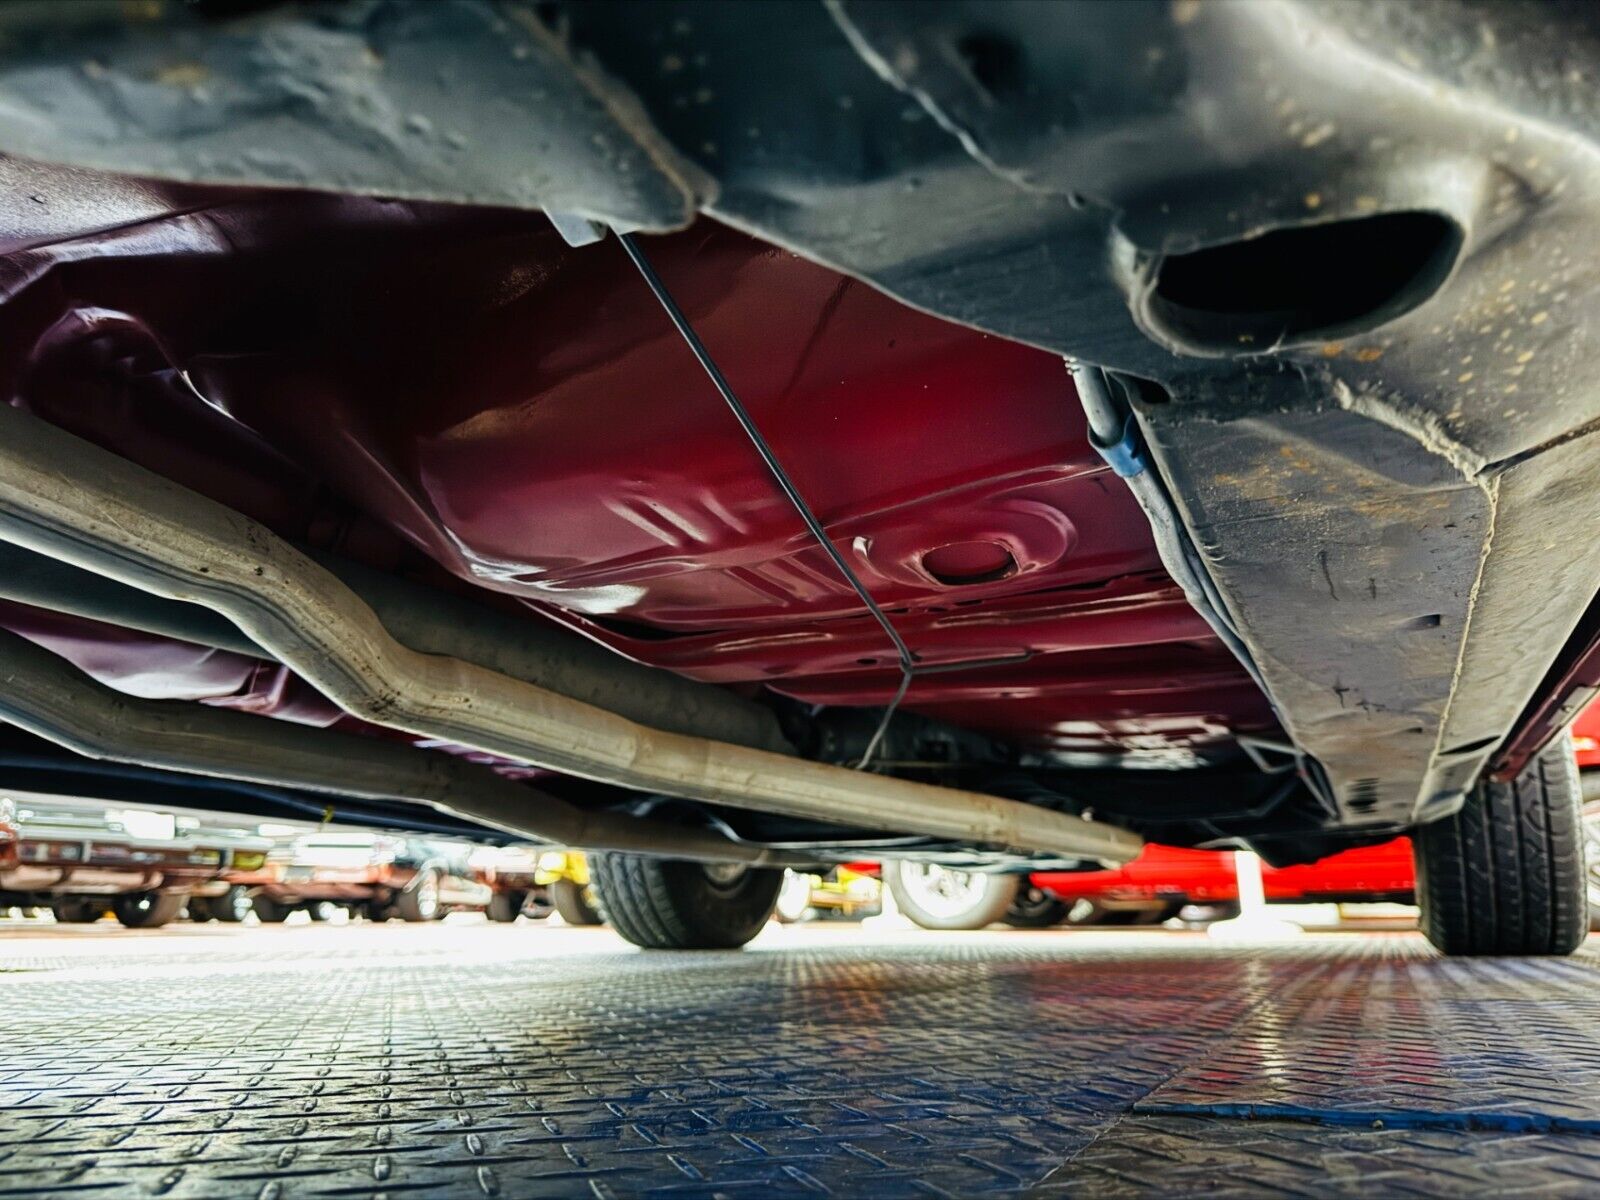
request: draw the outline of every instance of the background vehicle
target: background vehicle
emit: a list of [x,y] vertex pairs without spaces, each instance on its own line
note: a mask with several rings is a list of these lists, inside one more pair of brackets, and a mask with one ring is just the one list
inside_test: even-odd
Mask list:
[[[191,895],[186,906],[187,914],[192,921],[203,923],[213,921],[232,924],[242,922],[254,911],[253,898],[258,888],[277,880],[279,867],[273,862],[270,852],[261,855],[259,863],[252,859],[249,863],[233,862],[221,876],[222,889]],[[319,909],[315,914],[315,919],[323,919],[327,914]]]
[[189,902],[226,893],[228,870],[253,871],[265,862],[269,842],[246,832],[205,825],[195,818],[147,808],[107,808],[99,802],[13,792],[10,796],[11,835],[0,832],[0,907],[48,907],[62,923],[91,923],[111,912],[125,927],[154,928],[172,921]]
[[536,882],[547,888],[551,904],[567,924],[575,926],[597,926],[606,923],[598,890],[591,878],[588,859],[583,853],[575,851],[545,851],[539,855]]
[[349,24],[319,4],[0,5],[1,208],[0,377],[0,714],[58,750],[17,738],[9,750],[248,782],[260,808],[316,797],[472,818],[555,847],[583,843],[606,912],[626,938],[659,948],[739,944],[772,910],[784,871],[891,853],[1014,874],[1128,863],[1146,841],[1192,847],[1239,839],[1280,867],[1411,835],[1426,936],[1454,953],[1567,954],[1586,928],[1576,775],[1560,732],[1600,683],[1600,560],[1561,536],[1600,517],[1596,135],[1572,55],[1594,32],[1585,5],[1503,8],[1517,34],[1479,47],[1479,4],[1332,4],[622,3],[366,4]]
[[[1084,872],[1040,872],[1024,877],[957,871],[925,863],[888,863],[885,868],[901,911],[929,929],[977,929],[997,922],[1020,928],[1042,928],[1066,922],[1085,925],[1154,925],[1176,916],[1186,905],[1231,906],[1239,900],[1232,852],[1191,850],[1150,845],[1134,861],[1115,869]],[[1263,868],[1263,882],[1268,902],[1414,902],[1413,853],[1408,839],[1398,839],[1380,846],[1342,852],[1314,864]]]
[[[1150,846],[1133,862],[1113,871],[1075,873],[1039,873],[1031,881],[1064,908],[1063,920],[1077,908],[1075,922],[1088,924],[1137,924],[1158,922],[1176,916],[1185,905],[1235,905],[1239,897],[1232,853]],[[1415,882],[1412,847],[1406,838],[1378,846],[1347,851],[1317,862],[1285,868],[1262,867],[1263,883],[1268,902],[1291,903],[1415,902]]]
[[773,913],[778,922],[789,923],[816,918],[857,919],[878,914],[881,910],[881,884],[876,863],[843,864],[824,874],[795,871],[787,871]]
[[[1231,853],[1149,845],[1131,862],[1114,869],[1082,872],[1037,872],[1027,877],[982,875],[914,863],[888,864],[887,871],[903,912],[930,928],[978,928],[997,922],[1019,927],[1043,927],[1060,923],[1122,925],[1157,923],[1175,916],[1185,905],[1232,905],[1239,897]],[[1315,863],[1281,867],[1265,864],[1261,875],[1268,902],[1415,902],[1415,871],[1411,842],[1402,838],[1381,845],[1338,853]],[[1591,929],[1600,929],[1600,702],[1586,706],[1569,733],[1581,779]]]
[[481,847],[473,851],[469,860],[474,879],[490,888],[493,894],[485,910],[490,921],[505,923],[513,922],[522,916],[537,920],[544,919],[554,910],[550,900],[548,884],[539,875],[540,851],[529,846]]
[[395,916],[410,922],[433,921],[459,909],[486,909],[495,895],[492,888],[475,877],[471,862],[472,846],[464,843],[331,829],[297,838],[271,855],[272,878],[255,889],[252,898],[255,913],[263,923],[280,923],[298,908],[318,916],[320,904],[340,905],[376,921]]

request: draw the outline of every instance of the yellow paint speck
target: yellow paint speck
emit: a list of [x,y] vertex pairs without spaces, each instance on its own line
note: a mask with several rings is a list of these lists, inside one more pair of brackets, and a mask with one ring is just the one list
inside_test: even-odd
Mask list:
[[187,88],[199,86],[210,78],[211,74],[209,67],[199,63],[182,63],[169,65],[161,68],[155,74],[155,81],[166,86]]

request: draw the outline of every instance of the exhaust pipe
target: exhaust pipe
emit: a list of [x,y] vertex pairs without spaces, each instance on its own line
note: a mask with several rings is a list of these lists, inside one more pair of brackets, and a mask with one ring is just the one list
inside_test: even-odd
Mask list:
[[227,616],[250,638],[353,716],[611,785],[776,814],[1120,864],[1136,855],[1143,841],[1129,831],[1007,799],[863,773],[638,724],[620,715],[458,658],[419,653],[397,642],[368,605],[337,577],[255,521],[10,406],[0,405],[0,538],[159,595],[201,604]]
[[[715,685],[701,683],[634,662],[576,633],[526,619],[328,556],[313,556],[359,595],[399,643],[419,652],[459,658],[668,731],[710,736],[752,748],[794,754],[772,710]],[[0,542],[0,598],[254,657],[273,657],[223,616],[207,608],[166,599],[17,546]]]
[[187,702],[145,700],[124,695],[94,681],[60,657],[8,631],[0,630],[0,718],[88,758],[360,798],[409,800],[521,836],[557,845],[762,865],[790,857],[710,833],[643,817],[587,812],[559,798],[511,780],[469,761],[381,740],[308,727]]

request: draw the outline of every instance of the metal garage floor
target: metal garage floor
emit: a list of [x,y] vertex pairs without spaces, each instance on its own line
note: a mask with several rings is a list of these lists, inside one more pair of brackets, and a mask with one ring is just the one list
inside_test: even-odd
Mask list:
[[1411,935],[1331,936],[1268,949],[1222,948],[1193,935],[1073,933],[867,936],[846,928],[771,931],[746,953],[673,956],[629,953],[605,931],[451,924],[436,927],[192,928],[137,934],[101,928],[0,935],[0,1195],[331,1196],[965,1196],[1034,1190],[1047,1194],[1595,1194],[1600,1180],[1600,955],[1550,962],[1438,960]]

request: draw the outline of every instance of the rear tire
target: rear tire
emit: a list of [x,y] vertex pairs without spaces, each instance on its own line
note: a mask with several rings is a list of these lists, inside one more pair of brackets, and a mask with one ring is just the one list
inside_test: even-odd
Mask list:
[[112,911],[119,923],[128,928],[157,928],[170,923],[183,909],[187,901],[185,893],[164,892],[146,892],[118,895],[112,903]]
[[327,900],[309,902],[303,906],[305,911],[312,922],[323,923],[332,921],[339,910],[339,905],[335,902]]
[[547,886],[537,886],[527,894],[522,907],[522,915],[531,920],[545,920],[555,912]]
[[586,894],[589,889],[571,879],[558,879],[549,886],[550,898],[555,910],[569,926],[594,927],[605,923],[605,917]]
[[63,900],[52,905],[51,909],[58,923],[73,924],[90,924],[98,922],[104,915],[107,910],[107,905],[101,901]]
[[521,915],[526,899],[526,893],[519,891],[493,893],[486,910],[487,916],[491,922],[504,923],[514,922]]
[[1571,740],[1563,735],[1510,782],[1483,781],[1473,789],[1458,814],[1415,830],[1416,885],[1423,933],[1438,950],[1455,955],[1566,955],[1581,945],[1589,924],[1578,776]]
[[438,872],[429,868],[423,870],[409,886],[395,895],[393,903],[394,910],[404,921],[413,923],[428,922],[438,919],[441,915]]
[[1054,927],[1065,920],[1072,906],[1070,902],[1054,896],[1047,892],[1028,883],[1020,886],[1017,896],[1002,918],[1002,922],[1009,927],[1021,929],[1041,929]]
[[248,887],[233,885],[222,895],[210,898],[204,901],[208,914],[219,921],[227,923],[240,923],[252,911],[253,905]]
[[[784,877],[781,868],[738,868],[613,853],[590,855],[590,877],[605,917],[618,934],[633,944],[649,949],[730,949],[742,946],[757,934],[770,918]],[[558,883],[551,889],[559,911],[561,903]]]
[[260,922],[267,924],[284,923],[292,909],[265,895],[258,894],[252,900],[252,907]]
[[900,911],[921,927],[932,930],[979,930],[1004,919],[1014,904],[1021,888],[1022,876],[958,871],[932,864],[901,860],[884,864],[884,877]]

